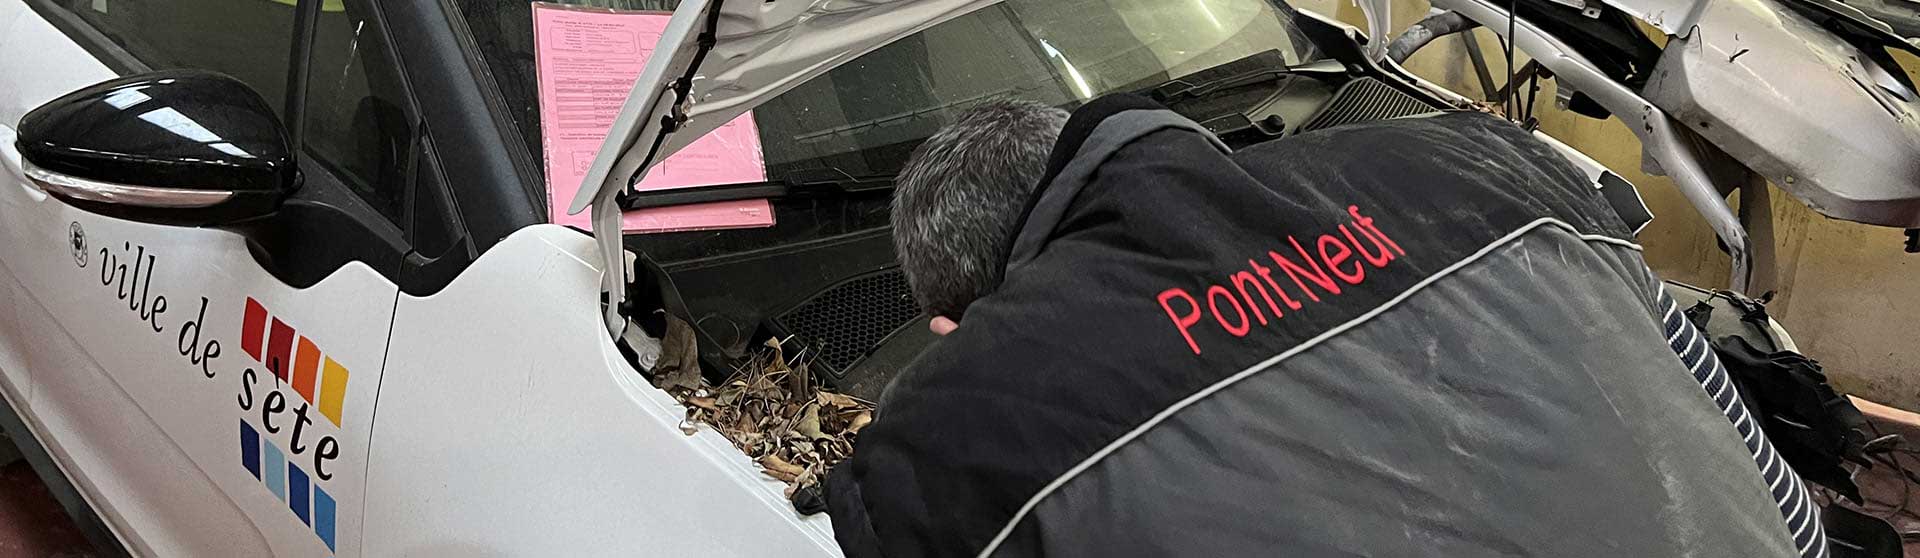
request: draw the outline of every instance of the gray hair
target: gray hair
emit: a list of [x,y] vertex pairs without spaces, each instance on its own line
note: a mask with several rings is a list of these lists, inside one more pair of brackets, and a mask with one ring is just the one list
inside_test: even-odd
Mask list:
[[932,315],[958,319],[968,305],[997,288],[1004,276],[1005,257],[1023,208],[1044,173],[1052,146],[1068,118],[1067,112],[1032,101],[996,100],[976,106],[926,140],[914,153],[897,178],[892,209],[893,243],[918,305]]

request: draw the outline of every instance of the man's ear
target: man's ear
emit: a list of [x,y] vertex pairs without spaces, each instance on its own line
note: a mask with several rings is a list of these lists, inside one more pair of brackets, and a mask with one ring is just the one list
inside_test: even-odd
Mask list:
[[934,316],[929,323],[929,329],[935,334],[941,336],[947,335],[958,328],[958,323],[944,316]]

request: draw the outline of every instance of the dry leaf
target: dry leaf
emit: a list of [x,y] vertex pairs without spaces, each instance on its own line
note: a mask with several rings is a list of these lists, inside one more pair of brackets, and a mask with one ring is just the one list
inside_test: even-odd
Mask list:
[[796,476],[805,471],[805,468],[791,463],[781,458],[775,454],[770,454],[763,457],[760,462],[763,466],[790,476]]
[[717,395],[717,403],[724,406],[734,404],[745,392],[748,386],[742,381],[737,380],[728,383],[725,387],[721,388]]
[[786,380],[786,393],[795,394],[803,394],[810,390],[808,385],[806,374],[788,374]]
[[793,427],[795,432],[809,439],[818,440],[828,440],[833,438],[821,431],[820,420],[818,414],[819,406],[808,404]]
[[842,394],[822,391],[817,393],[816,399],[824,406],[831,406],[837,409],[845,409],[855,407],[859,405],[858,401],[852,397]]
[[688,397],[687,403],[708,411],[719,412],[716,398],[712,397]]
[[653,373],[657,387],[671,391],[676,388],[689,390],[701,388],[701,382],[698,352],[698,344],[691,325],[668,313],[666,330],[662,342],[662,351]]
[[797,479],[799,475],[805,472],[805,468],[790,463],[775,455],[770,454],[762,457],[759,462],[764,467],[768,474],[783,481],[791,482]]
[[[855,433],[872,421],[872,404],[846,395],[821,390],[808,373],[808,351],[801,351],[786,361],[780,342],[774,339],[735,368],[734,374],[718,387],[708,387],[700,376],[696,348],[689,344],[692,329],[670,317],[669,336],[680,348],[670,360],[663,355],[663,362],[676,366],[669,375],[666,363],[656,368],[655,382],[687,407],[687,420],[680,425],[689,436],[703,423],[712,426],[748,457],[756,460],[769,476],[786,482],[790,493],[817,483],[828,467],[850,457]],[[679,330],[685,338],[673,335]]]
[[780,385],[771,380],[769,376],[761,376],[754,381],[748,389],[748,393],[756,397],[765,398],[785,398],[785,392],[781,390]]
[[785,371],[787,368],[781,343],[779,339],[771,337],[763,344],[771,350],[771,355],[768,357],[766,369],[769,371]]

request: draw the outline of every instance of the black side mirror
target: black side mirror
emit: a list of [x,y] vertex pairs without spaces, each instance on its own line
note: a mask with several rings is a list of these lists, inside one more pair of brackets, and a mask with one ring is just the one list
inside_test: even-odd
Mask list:
[[51,195],[82,209],[105,215],[152,223],[197,226],[224,225],[272,214],[299,185],[299,177],[285,129],[259,95],[234,78],[210,72],[177,70],[150,73],[110,80],[66,95],[30,111],[20,122],[17,145],[25,163],[25,175]]

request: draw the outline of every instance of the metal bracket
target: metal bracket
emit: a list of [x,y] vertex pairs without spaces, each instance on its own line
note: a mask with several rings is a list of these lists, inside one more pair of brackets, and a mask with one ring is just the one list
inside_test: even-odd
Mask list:
[[[629,277],[622,233],[622,209],[617,199],[629,191],[656,161],[666,138],[684,125],[691,96],[691,80],[708,52],[713,48],[722,0],[688,0],[681,3],[662,36],[654,57],[637,81],[608,138],[625,137],[635,140],[651,136],[651,143],[644,158],[632,162],[621,157],[631,145],[604,144],[585,180],[587,185],[600,185],[598,189],[582,189],[596,194],[575,199],[574,211],[590,208],[595,241],[601,253],[604,324],[613,338],[620,338],[629,323],[622,312]],[[680,45],[669,51],[667,45]]]
[[1662,111],[1630,89],[1608,77],[1570,47],[1526,21],[1513,18],[1505,9],[1488,0],[1433,0],[1437,7],[1458,11],[1496,33],[1505,34],[1512,18],[1514,36],[1508,38],[1518,49],[1527,52],[1554,74],[1561,83],[1586,94],[1625,122],[1641,140],[1646,153],[1652,156],[1674,181],[1678,189],[1704,218],[1729,251],[1732,262],[1728,284],[1731,290],[1744,293],[1749,286],[1752,257],[1748,233],[1713,184],[1703,165],[1681,136],[1679,126]]

